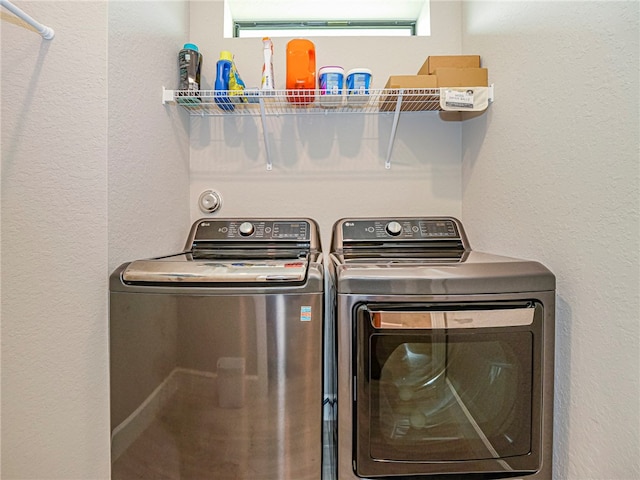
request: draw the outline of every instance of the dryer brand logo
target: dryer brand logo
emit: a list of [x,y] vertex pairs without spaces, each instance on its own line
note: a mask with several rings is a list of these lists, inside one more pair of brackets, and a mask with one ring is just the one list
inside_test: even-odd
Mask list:
[[208,222],[204,222],[200,224],[200,227],[209,227],[210,225],[210,223]]
[[351,227],[355,226],[355,223],[353,222],[345,222],[344,226],[345,225],[347,227]]

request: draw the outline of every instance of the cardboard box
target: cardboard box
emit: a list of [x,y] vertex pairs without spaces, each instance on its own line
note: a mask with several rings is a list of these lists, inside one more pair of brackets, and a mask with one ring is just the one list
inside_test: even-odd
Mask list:
[[[390,76],[385,86],[385,89],[437,89],[437,78],[433,75],[397,75]],[[414,111],[439,110],[439,95],[430,95],[427,93],[422,93],[418,95],[403,94],[401,106],[401,111]],[[380,105],[380,111],[395,111],[397,104],[398,95],[390,94],[383,96]]]
[[437,79],[432,75],[393,75],[395,76],[390,76],[385,86],[385,89],[414,88],[437,88]]
[[480,55],[454,55],[452,56],[429,56],[418,72],[419,75],[431,75],[435,74],[435,70],[439,68],[481,68]]
[[488,86],[488,70],[485,68],[437,68],[436,73],[438,87],[460,87],[473,86],[477,87],[484,86]]

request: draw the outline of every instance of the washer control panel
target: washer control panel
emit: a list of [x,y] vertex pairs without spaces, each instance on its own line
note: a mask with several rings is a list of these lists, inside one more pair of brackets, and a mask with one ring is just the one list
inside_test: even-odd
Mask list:
[[347,220],[343,222],[342,227],[343,242],[391,239],[398,240],[456,240],[461,238],[455,220],[446,218],[400,218],[398,219],[365,219]]
[[302,220],[234,220],[206,219],[200,221],[195,228],[194,241],[226,241],[230,240],[239,241],[250,240],[277,241],[289,241],[304,242],[310,240],[311,231],[309,222]]

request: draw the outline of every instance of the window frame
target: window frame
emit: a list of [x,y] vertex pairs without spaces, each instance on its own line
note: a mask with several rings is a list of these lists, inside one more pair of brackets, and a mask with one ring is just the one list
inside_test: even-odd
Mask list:
[[[381,21],[367,20],[330,20],[326,21],[310,20],[291,21],[287,20],[283,21],[241,21],[233,20],[233,38],[242,38],[240,32],[245,31],[268,30],[273,33],[269,35],[258,35],[275,37],[282,36],[295,36],[297,31],[303,30],[307,31],[350,30],[389,30],[410,31],[410,36],[416,36],[417,28],[417,20],[385,20]],[[278,35],[279,32],[285,32],[281,35]]]

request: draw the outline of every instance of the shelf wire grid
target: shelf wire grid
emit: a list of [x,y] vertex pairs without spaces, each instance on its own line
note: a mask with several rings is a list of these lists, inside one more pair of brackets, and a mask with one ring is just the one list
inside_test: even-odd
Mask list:
[[406,112],[431,111],[442,110],[440,104],[440,88],[422,89],[371,89],[367,92],[343,90],[343,94],[326,94],[319,90],[273,90],[269,91],[257,90],[232,91],[224,90],[203,90],[197,91],[173,90],[173,100],[189,111],[190,115],[217,115],[224,116],[229,115],[272,116],[294,114],[325,114],[334,113],[375,114],[400,111]]

